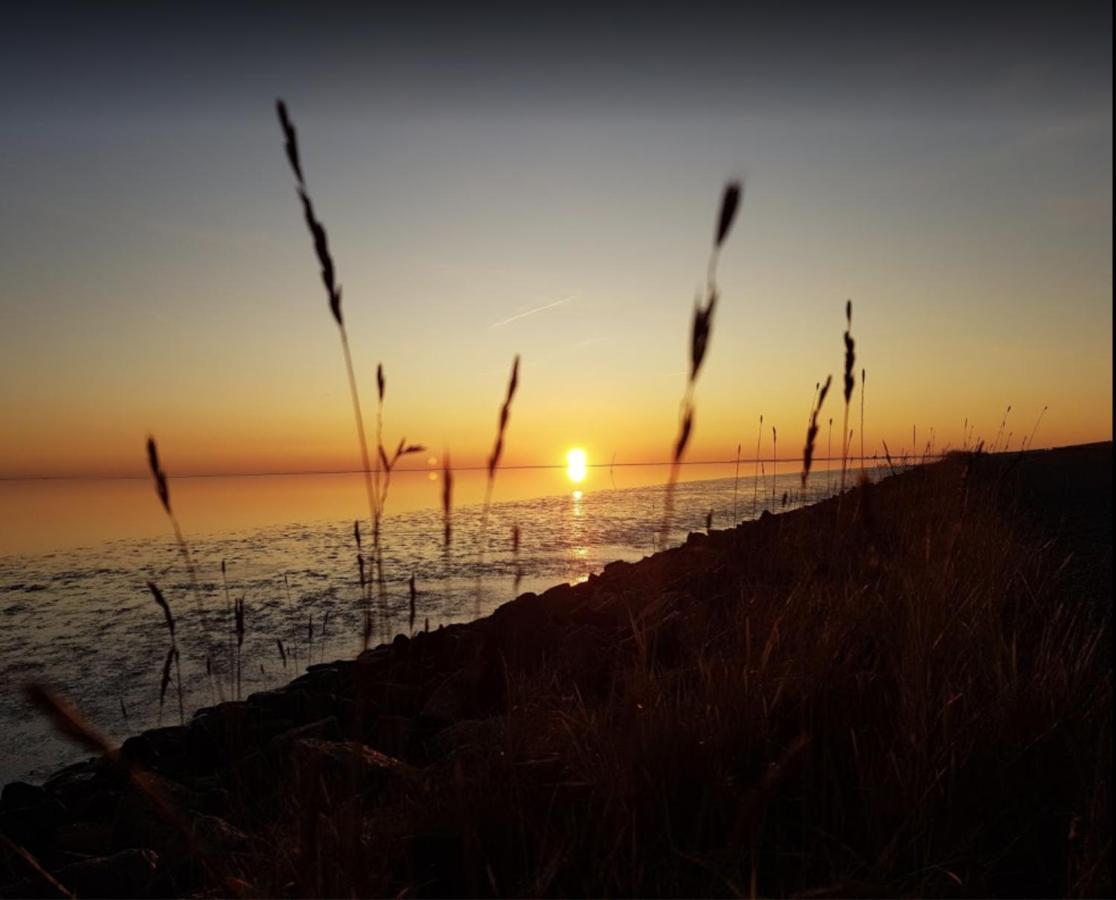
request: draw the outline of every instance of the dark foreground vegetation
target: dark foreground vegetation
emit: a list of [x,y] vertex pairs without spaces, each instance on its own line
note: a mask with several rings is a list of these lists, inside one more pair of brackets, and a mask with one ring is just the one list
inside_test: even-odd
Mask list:
[[[188,724],[146,732],[106,755],[59,772],[42,787],[10,783],[0,805],[3,896],[215,896],[493,895],[1108,896],[1111,892],[1111,443],[1022,455],[954,455],[811,507],[706,535],[636,564],[613,563],[586,584],[524,595],[475,623],[419,634],[310,671],[284,688],[198,712]],[[95,746],[93,727],[63,708],[54,713],[77,740]]]

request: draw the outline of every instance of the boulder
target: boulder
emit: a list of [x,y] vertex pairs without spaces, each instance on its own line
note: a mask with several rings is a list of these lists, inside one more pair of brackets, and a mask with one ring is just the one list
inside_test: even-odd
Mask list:
[[125,787],[117,807],[113,823],[112,844],[117,849],[143,848],[161,851],[174,841],[182,829],[187,813],[199,809],[201,798],[181,784],[153,773],[143,773]]
[[93,898],[134,897],[146,896],[158,864],[158,855],[149,850],[128,849],[114,854],[71,864],[53,873],[59,882],[70,889],[76,896]]
[[466,671],[462,670],[450,675],[433,691],[422,707],[421,715],[424,719],[443,724],[449,724],[472,716],[476,708],[475,686]]
[[363,684],[357,695],[358,704],[363,704],[367,715],[373,713],[412,716],[419,712],[421,701],[421,690],[417,685],[405,683],[380,681]]
[[504,734],[504,721],[499,716],[482,719],[464,719],[447,726],[435,734],[431,742],[438,755],[449,756],[457,754],[486,753],[495,751],[502,742]]
[[0,795],[0,809],[33,806],[48,799],[48,795],[44,788],[20,781],[15,781],[4,786]]
[[398,758],[406,757],[416,730],[415,721],[410,717],[395,715],[378,716],[366,731],[369,743],[376,749],[391,756]]
[[63,804],[54,798],[49,797],[34,804],[23,807],[5,808],[0,811],[0,833],[16,844],[36,854],[52,844],[56,830],[66,821],[67,811]]
[[62,825],[57,829],[54,839],[56,847],[63,851],[90,856],[101,856],[111,853],[114,827],[111,823],[101,822],[78,821]]
[[120,748],[120,755],[125,761],[137,763],[149,770],[168,775],[175,775],[187,771],[191,764],[188,742],[189,732],[188,727],[179,725],[153,729],[127,739]]
[[409,767],[401,761],[354,741],[328,741],[305,737],[294,742],[292,749],[293,775],[297,794],[302,797],[322,797],[331,802],[339,798],[356,794],[381,794],[409,772]]
[[[157,854],[147,850],[129,849],[116,854],[73,862],[50,873],[56,881],[76,896],[94,898],[125,898],[149,896],[158,863]],[[39,875],[0,887],[0,897],[53,898],[58,896],[57,890]]]
[[267,743],[267,754],[274,759],[286,757],[289,753],[293,744],[302,739],[315,739],[332,740],[340,737],[341,732],[338,720],[332,715],[289,730],[274,737]]

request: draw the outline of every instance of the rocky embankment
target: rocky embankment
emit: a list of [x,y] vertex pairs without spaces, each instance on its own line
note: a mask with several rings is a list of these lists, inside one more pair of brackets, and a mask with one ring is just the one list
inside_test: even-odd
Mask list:
[[[40,786],[17,782],[4,786],[0,802],[1,896],[58,896],[60,887],[78,896],[182,895],[221,882],[233,894],[236,855],[250,852],[258,835],[312,794],[336,807],[356,797],[363,808],[405,782],[493,745],[504,727],[511,682],[543,671],[587,696],[607,683],[612,658],[627,652],[640,629],[655,636],[655,651],[662,660],[671,655],[672,622],[695,603],[732,603],[729,574],[762,558],[773,581],[782,576],[778,560],[787,536],[830,532],[839,505],[833,499],[817,506],[759,520],[727,531],[691,535],[685,545],[633,564],[615,562],[580,586],[559,585],[540,595],[525,594],[478,621],[396,639],[351,659],[315,666],[283,688],[197,711],[187,724],[148,731],[125,741],[114,758],[91,759],[63,769]],[[1102,555],[1111,582],[1111,532],[1100,521],[1111,512],[1111,485],[1082,484],[1073,473],[1085,458],[1092,478],[1111,465],[1111,444],[1101,449],[1038,455],[1015,467],[1035,486],[1023,504],[1039,519],[1072,524],[1087,547]],[[874,489],[875,515],[886,518],[889,500],[934,477],[933,470],[960,463],[949,462],[889,478]],[[877,526],[861,509],[847,532],[853,536]],[[1106,490],[1107,501],[1087,502]],[[417,835],[413,853],[425,852]]]

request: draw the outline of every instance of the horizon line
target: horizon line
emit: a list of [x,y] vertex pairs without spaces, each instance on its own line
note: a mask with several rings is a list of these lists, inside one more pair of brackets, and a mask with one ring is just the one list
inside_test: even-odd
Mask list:
[[[260,471],[166,473],[169,479],[237,478],[323,476],[363,474],[362,468],[347,468],[343,469]],[[150,478],[150,472],[115,475],[90,473],[56,474],[0,475],[0,482],[84,480],[137,480]],[[802,464],[802,456],[792,457],[734,457],[723,459],[678,461],[678,466],[697,466],[776,463],[780,464],[793,463]],[[672,466],[672,460],[646,461],[588,463],[585,468],[598,469]],[[497,471],[547,470],[568,468],[565,463],[498,465]],[[972,452],[967,449],[951,448],[929,454],[908,454],[898,453],[892,457],[892,462],[902,459],[941,459],[949,452]],[[1011,450],[997,450],[996,453],[1028,453],[1100,443],[1110,443],[1110,440],[1065,445]],[[847,462],[876,461],[887,464],[887,456],[878,454],[845,456]],[[413,467],[393,469],[393,474],[441,472],[441,466],[430,466],[425,468]],[[484,463],[453,467],[452,472],[486,471],[488,467]],[[841,462],[841,457],[813,456],[813,462]]]

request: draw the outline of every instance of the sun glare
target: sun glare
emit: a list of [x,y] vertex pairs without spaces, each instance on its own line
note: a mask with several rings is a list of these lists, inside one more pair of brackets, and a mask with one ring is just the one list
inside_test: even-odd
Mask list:
[[580,483],[585,479],[587,472],[587,457],[585,451],[579,448],[574,448],[569,450],[566,457],[567,463],[567,475],[570,481],[576,483]]

